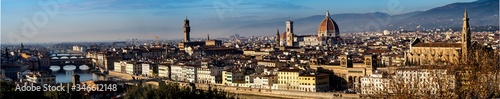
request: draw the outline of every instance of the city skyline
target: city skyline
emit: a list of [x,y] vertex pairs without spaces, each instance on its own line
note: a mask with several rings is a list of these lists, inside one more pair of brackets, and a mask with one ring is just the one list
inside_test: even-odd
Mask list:
[[[227,33],[232,34],[236,33],[246,36],[252,36],[252,34],[244,34],[237,32],[232,32],[237,28],[242,27],[220,28],[213,28],[208,25],[215,24],[222,24],[252,21],[264,22],[268,20],[284,19],[288,18],[295,19],[316,15],[323,15],[325,10],[329,10],[332,14],[349,13],[359,13],[384,12],[393,15],[401,14],[416,11],[423,11],[448,4],[459,2],[470,2],[475,0],[464,0],[454,1],[450,0],[434,1],[430,4],[425,4],[431,1],[405,1],[403,2],[390,0],[376,1],[367,0],[366,3],[360,3],[353,1],[327,1],[329,3],[313,1],[298,1],[294,2],[276,1],[261,1],[255,2],[243,1],[239,2],[229,1],[214,1],[200,0],[178,1],[170,0],[124,1],[111,0],[99,1],[87,1],[65,0],[68,2],[57,3],[53,5],[49,1],[48,5],[40,4],[36,1],[3,0],[2,21],[2,43],[19,43],[24,42],[28,43],[41,42],[106,41],[121,41],[132,38],[145,39],[153,39],[154,36],[158,36],[162,39],[178,39],[182,37],[182,20],[187,16],[192,22],[193,38],[204,38],[208,33],[213,37],[227,37]],[[42,15],[39,13],[48,13],[43,8],[48,6],[48,10],[54,10],[54,5],[58,6],[58,10],[47,16],[47,21],[35,25],[37,31],[27,35],[22,35],[25,20],[32,22],[33,16]],[[269,32],[268,36],[273,34],[274,29],[255,31],[256,32]],[[281,30],[285,27],[279,26]],[[38,18],[43,21],[43,17]]]
[[[261,2],[205,1],[119,1],[115,0],[93,1],[78,1],[50,0],[41,2],[38,11],[24,12],[20,9],[8,9],[20,13],[27,13],[27,16],[20,16],[19,31],[15,30],[16,25],[13,20],[3,20],[2,24],[7,25],[2,32],[2,39],[0,51],[0,99],[9,98],[22,99],[34,97],[51,99],[56,98],[113,98],[166,99],[179,98],[194,99],[205,98],[224,99],[247,98],[255,99],[280,98],[286,99],[307,97],[312,99],[333,98],[393,98],[397,99],[414,98],[443,98],[447,99],[490,98],[500,98],[500,61],[499,0],[479,0],[471,2],[456,2],[422,11],[412,11],[412,6],[402,4],[397,0],[387,1],[387,10],[377,10],[374,5],[379,5],[377,1],[368,1],[363,4],[347,1],[335,5],[350,6],[345,8],[360,8],[355,10],[334,8],[327,2],[303,1],[292,2],[265,1]],[[25,3],[14,5],[28,8]],[[428,5],[410,1],[414,5]],[[213,7],[200,5],[211,3]]]

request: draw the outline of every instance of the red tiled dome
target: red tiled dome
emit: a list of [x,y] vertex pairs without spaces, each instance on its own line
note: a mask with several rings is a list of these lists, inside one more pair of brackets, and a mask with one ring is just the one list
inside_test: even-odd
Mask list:
[[339,30],[338,26],[335,21],[331,18],[328,11],[327,12],[325,19],[322,20],[318,27],[318,36],[328,36],[332,37],[334,36],[338,36]]
[[281,36],[280,34],[281,37],[279,38],[282,40],[286,40],[286,36],[287,38],[286,33],[287,32],[283,32]]

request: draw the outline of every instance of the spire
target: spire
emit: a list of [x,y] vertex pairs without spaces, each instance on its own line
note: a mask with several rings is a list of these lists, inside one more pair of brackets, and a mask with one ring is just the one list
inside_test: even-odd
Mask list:
[[279,29],[277,25],[277,34],[279,34]]
[[8,51],[8,48],[6,46],[4,54],[6,58],[7,61],[11,60],[10,59]]
[[278,26],[276,26],[277,28],[275,41],[277,46],[280,46],[280,40],[281,42],[280,37],[279,30]]
[[465,8],[464,15],[464,19],[468,18],[467,8]]
[[277,27],[276,35],[279,37],[280,33],[279,32],[279,28]]
[[187,15],[185,20],[189,20],[188,19]]
[[470,28],[469,27],[469,26],[468,19],[469,21],[467,9],[465,8],[463,22],[463,30]]
[[329,9],[328,11],[327,9],[326,16],[326,17],[330,17]]
[[207,36],[207,40],[210,40],[210,37],[208,33]]
[[461,47],[462,53],[461,53],[462,55],[462,59],[466,60],[469,59],[469,52],[471,45],[471,35],[470,28],[468,20],[469,20],[468,17],[467,9],[465,7],[463,22],[462,31],[462,35],[461,39],[462,37],[461,43],[462,41],[462,49]]

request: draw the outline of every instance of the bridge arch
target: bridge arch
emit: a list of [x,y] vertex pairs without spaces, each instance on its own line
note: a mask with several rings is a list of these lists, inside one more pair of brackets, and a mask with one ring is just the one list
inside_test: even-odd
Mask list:
[[59,58],[61,59],[68,59],[70,58],[66,56],[62,56],[62,57]]

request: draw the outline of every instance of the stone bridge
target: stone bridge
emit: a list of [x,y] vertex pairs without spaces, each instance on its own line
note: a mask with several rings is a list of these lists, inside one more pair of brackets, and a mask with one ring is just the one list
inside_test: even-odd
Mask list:
[[66,65],[74,65],[78,68],[82,65],[86,65],[90,67],[88,68],[93,68],[92,62],[91,58],[87,58],[83,55],[85,54],[52,54],[51,57],[50,64],[53,66],[61,66],[61,68]]
[[83,55],[85,54],[76,53],[78,54],[73,54],[67,53],[69,54],[63,53],[65,54],[53,54],[50,56],[52,60],[53,59],[82,59],[87,58]]

